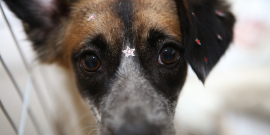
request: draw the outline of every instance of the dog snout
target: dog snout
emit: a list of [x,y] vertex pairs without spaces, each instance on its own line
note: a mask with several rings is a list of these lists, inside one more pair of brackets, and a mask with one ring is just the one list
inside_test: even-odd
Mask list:
[[134,124],[125,124],[116,131],[115,135],[161,135],[160,130],[157,126],[151,124],[145,123],[136,123]]

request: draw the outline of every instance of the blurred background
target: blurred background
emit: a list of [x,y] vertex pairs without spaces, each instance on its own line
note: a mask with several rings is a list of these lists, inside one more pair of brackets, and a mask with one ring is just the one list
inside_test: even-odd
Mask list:
[[[237,21],[234,30],[234,40],[227,51],[210,74],[204,86],[198,79],[190,67],[186,83],[181,93],[176,111],[175,122],[178,135],[270,135],[270,13],[270,0],[227,0],[232,6],[231,8],[236,17]],[[63,92],[63,88],[61,84],[65,83],[65,78],[61,76],[64,72],[55,65],[43,65],[39,64],[32,49],[29,41],[27,41],[20,21],[9,11],[4,3],[0,0],[2,6],[17,40],[24,56],[26,65],[30,65],[31,69],[26,67],[22,58],[2,13],[0,15],[0,53],[3,61],[0,67],[0,98],[2,106],[0,113],[0,135],[16,135],[14,128],[27,135],[35,135],[40,134],[49,135],[53,135],[53,126],[49,123],[54,119],[58,119],[54,116],[57,106],[55,103]],[[78,118],[70,118],[72,122],[71,127],[76,125],[83,117]],[[14,79],[13,82],[5,68],[6,66]],[[27,107],[30,107],[31,113],[26,113]],[[83,113],[78,116],[85,116]],[[68,108],[67,104],[62,104]],[[17,87],[13,84],[17,83]],[[21,96],[18,91],[21,91]]]

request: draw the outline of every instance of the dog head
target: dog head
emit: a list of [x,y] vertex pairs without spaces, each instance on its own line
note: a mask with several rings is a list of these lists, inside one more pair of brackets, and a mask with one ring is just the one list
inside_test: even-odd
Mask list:
[[234,18],[224,3],[218,0],[65,0],[53,0],[49,1],[30,0],[26,1],[14,0],[5,0],[10,9],[22,20],[27,34],[32,42],[41,62],[48,63],[58,63],[72,72],[76,81],[78,89],[83,97],[89,102],[100,126],[100,133],[104,135],[124,135],[128,134],[141,135],[163,135],[174,134],[173,123],[174,112],[180,91],[185,81],[187,70],[187,63],[189,63],[199,78],[203,82],[210,71],[224,53],[232,39],[232,30],[234,22]]

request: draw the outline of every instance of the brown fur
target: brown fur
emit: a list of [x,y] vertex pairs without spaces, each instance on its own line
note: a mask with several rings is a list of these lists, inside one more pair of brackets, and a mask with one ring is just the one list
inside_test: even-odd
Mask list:
[[[81,44],[85,42],[87,42],[88,39],[98,35],[99,34],[106,35],[106,41],[111,44],[109,44],[109,48],[113,49],[111,50],[116,50],[115,48],[121,46],[116,44],[116,40],[114,39],[118,39],[121,38],[123,34],[121,31],[122,27],[123,27],[120,21],[114,13],[109,10],[110,8],[111,3],[109,2],[99,2],[83,1],[79,3],[78,3],[73,7],[74,9],[71,15],[72,20],[69,24],[66,33],[65,51],[67,51],[68,57],[71,57],[71,52],[72,54],[73,49],[79,49]],[[88,18],[90,14],[95,14],[96,16],[95,20],[90,21],[86,21]]]
[[[134,17],[134,23],[133,30],[141,40],[141,42],[145,42],[149,36],[149,31],[152,29],[163,31],[174,38],[175,41],[181,42],[182,35],[181,33],[180,26],[179,28],[180,24],[177,14],[176,6],[174,1],[162,0],[149,1],[141,0],[137,0],[135,5],[134,8],[136,13]],[[140,46],[140,49],[144,49],[144,46]],[[150,7],[155,7],[153,8],[148,8]]]
[[[68,61],[71,55],[74,50],[78,50],[82,47],[80,45],[88,41],[86,40],[99,34],[105,35],[107,41],[111,50],[117,50],[121,45],[116,42],[124,38],[123,23],[117,16],[113,11],[112,6],[115,0],[103,1],[98,0],[94,1],[90,1],[84,0],[77,3],[72,7],[71,18],[69,22],[64,22],[68,20],[63,20],[64,24],[65,29],[60,31],[59,33],[65,33],[64,37],[60,36],[63,38],[63,43],[62,52],[64,52],[62,57],[58,57],[58,63],[64,67],[69,68],[71,63]],[[133,27],[132,31],[142,38],[139,38],[145,42],[149,34],[149,30],[154,28],[158,30],[163,30],[171,36],[176,40],[180,42],[182,36],[180,28],[180,23],[177,14],[176,6],[174,1],[162,0],[149,1],[141,0],[134,0],[135,4],[134,8],[136,13],[134,17]],[[94,13],[96,16],[95,20],[89,21],[85,21],[88,19],[89,15]],[[52,44],[56,41],[48,41],[48,44]],[[53,38],[58,41],[58,38]],[[149,7],[156,7],[154,8],[147,8]],[[143,46],[140,47],[144,48]]]

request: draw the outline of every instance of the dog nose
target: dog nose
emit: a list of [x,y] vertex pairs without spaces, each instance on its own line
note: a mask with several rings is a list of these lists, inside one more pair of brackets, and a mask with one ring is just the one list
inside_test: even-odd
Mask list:
[[138,123],[136,124],[125,124],[124,126],[120,127],[117,131],[115,135],[160,135],[161,133],[160,134],[160,129],[156,126],[149,124],[142,123]]

